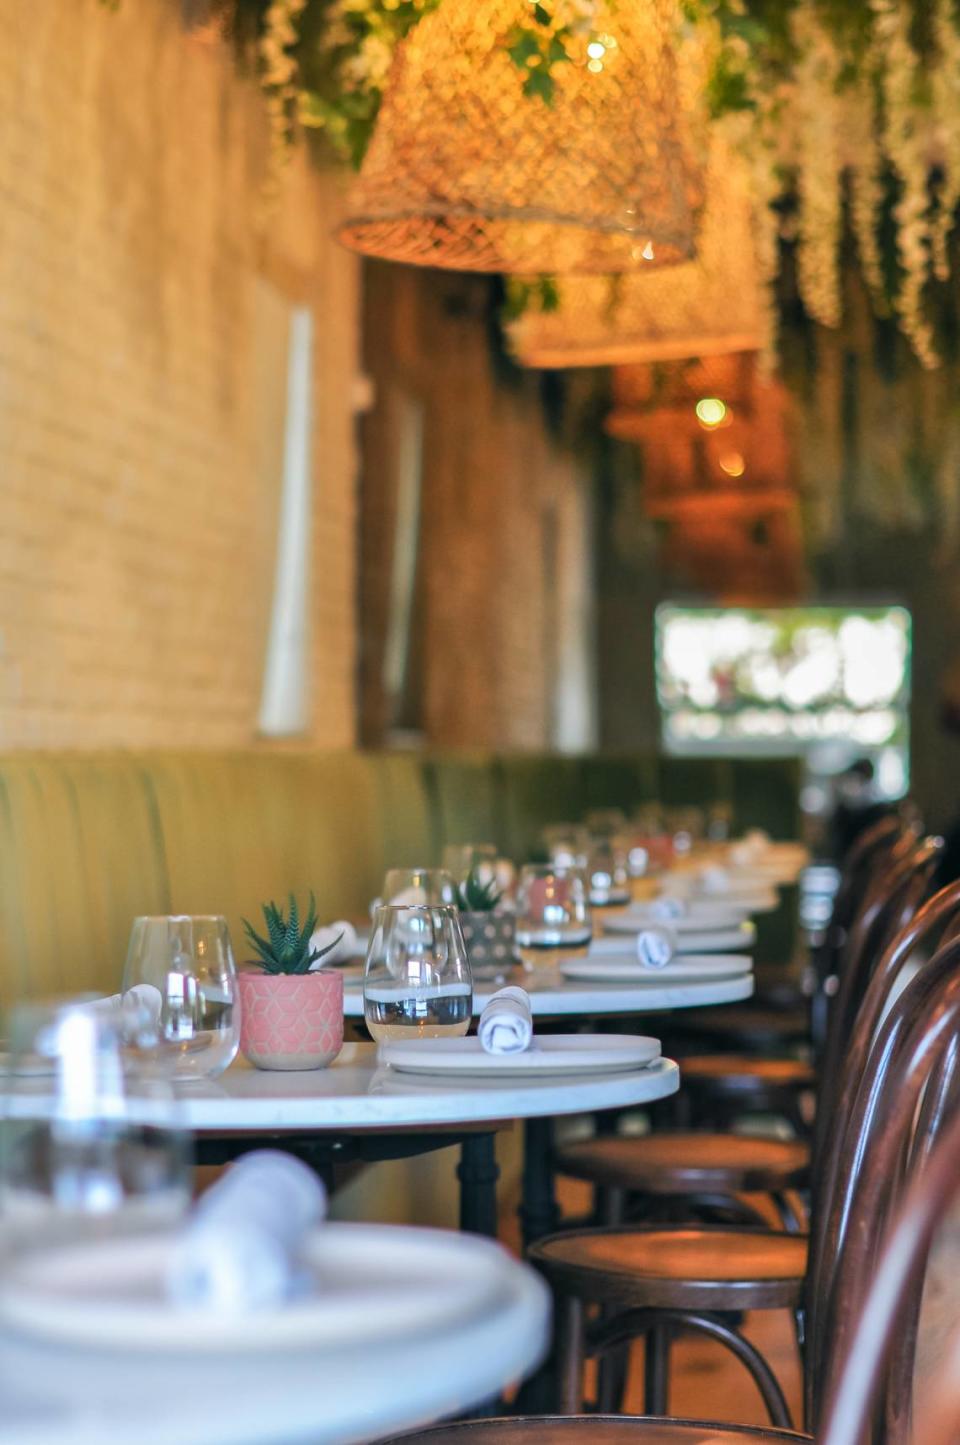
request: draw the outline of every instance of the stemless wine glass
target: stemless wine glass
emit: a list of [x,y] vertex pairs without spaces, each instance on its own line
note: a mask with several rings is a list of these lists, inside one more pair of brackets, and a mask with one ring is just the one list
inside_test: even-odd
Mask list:
[[457,909],[446,906],[381,906],[375,914],[365,967],[364,986],[364,1015],[369,1032],[375,1040],[466,1035],[472,1010],[472,979]]
[[0,1136],[0,1214],[3,1244],[14,1253],[125,1233],[171,1228],[186,1209],[190,1196],[190,1153],[187,1133],[179,1128],[171,1082],[149,1059],[127,1053],[122,1044],[120,1009],[109,1010],[83,997],[20,1006],[12,1012]]
[[542,967],[552,967],[566,959],[586,955],[592,934],[591,916],[586,875],[582,869],[551,865],[526,865],[521,870],[517,899],[516,940],[523,968],[529,972]]
[[457,906],[457,882],[451,873],[444,869],[417,868],[413,869],[391,869],[386,873],[381,903],[389,905],[417,904],[431,906]]
[[236,1056],[239,1044],[239,993],[232,945],[225,918],[217,916],[143,916],[134,920],[122,983],[124,998],[139,985],[138,995],[142,1000],[152,988],[159,992],[152,1030],[146,1018],[134,1041],[142,1049],[153,1050],[179,1080],[213,1078],[225,1070]]
[[628,867],[628,846],[621,835],[613,835],[595,842],[591,854],[589,868],[590,885],[589,900],[593,907],[621,906],[629,902],[631,897]]

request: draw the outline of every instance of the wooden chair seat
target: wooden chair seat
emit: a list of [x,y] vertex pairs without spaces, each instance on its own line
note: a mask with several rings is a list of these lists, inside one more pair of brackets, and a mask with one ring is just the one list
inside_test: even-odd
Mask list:
[[810,1064],[802,1060],[786,1058],[777,1059],[737,1054],[705,1054],[686,1057],[681,1060],[681,1080],[684,1085],[706,1086],[726,1092],[745,1095],[812,1089],[816,1083],[816,1073]]
[[621,1309],[738,1310],[798,1307],[807,1259],[807,1239],[753,1227],[641,1227],[577,1230],[548,1237],[531,1247],[530,1258],[560,1292]]
[[641,1137],[600,1137],[563,1148],[556,1159],[561,1172],[603,1187],[625,1189],[660,1195],[682,1195],[709,1192],[753,1192],[777,1193],[801,1183],[809,1162],[809,1148],[802,1142],[756,1138],[728,1133],[659,1132]]
[[771,1427],[746,1427],[618,1415],[594,1416],[511,1417],[477,1420],[441,1425],[382,1441],[379,1445],[768,1445],[784,1442],[811,1441],[811,1436]]

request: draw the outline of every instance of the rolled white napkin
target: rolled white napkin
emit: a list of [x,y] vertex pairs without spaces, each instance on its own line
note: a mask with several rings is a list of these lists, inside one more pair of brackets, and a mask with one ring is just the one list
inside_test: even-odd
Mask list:
[[493,1054],[513,1054],[525,1051],[530,1047],[533,1035],[533,1020],[529,995],[522,987],[508,986],[497,991],[482,1010],[478,1023],[478,1037],[483,1051]]
[[97,999],[84,1006],[99,1016],[108,1019],[123,1033],[139,1035],[145,1032],[156,1031],[161,1017],[163,998],[160,989],[151,984],[143,983],[134,985],[124,992]]
[[317,928],[311,936],[310,943],[311,950],[328,948],[331,944],[335,945],[330,951],[311,965],[310,971],[314,971],[326,965],[344,962],[357,956],[359,951],[356,930],[349,921],[341,920],[328,925]]
[[689,905],[686,900],[675,896],[662,896],[644,907],[644,911],[651,918],[659,922],[669,923],[686,916],[689,912]]
[[714,896],[722,896],[730,891],[730,875],[726,869],[718,865],[710,865],[702,869],[698,875],[700,885],[704,893]]
[[645,967],[653,969],[665,968],[677,952],[677,936],[673,930],[663,926],[645,928],[638,933],[636,940],[636,948],[638,960]]
[[299,1291],[300,1258],[309,1230],[324,1219],[327,1197],[322,1183],[306,1164],[281,1151],[255,1151],[237,1162],[202,1197],[174,1247],[166,1278],[168,1298],[179,1308],[215,1312],[235,1312],[275,1307]]

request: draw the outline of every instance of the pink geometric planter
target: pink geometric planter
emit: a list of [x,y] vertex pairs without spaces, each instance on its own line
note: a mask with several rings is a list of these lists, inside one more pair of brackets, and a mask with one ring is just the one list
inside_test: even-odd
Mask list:
[[276,1070],[306,1070],[326,1067],[338,1056],[343,1044],[343,977],[332,970],[323,969],[303,975],[269,975],[253,970],[242,970],[238,973],[241,1004],[241,1027],[240,1048],[248,1060],[258,1068]]

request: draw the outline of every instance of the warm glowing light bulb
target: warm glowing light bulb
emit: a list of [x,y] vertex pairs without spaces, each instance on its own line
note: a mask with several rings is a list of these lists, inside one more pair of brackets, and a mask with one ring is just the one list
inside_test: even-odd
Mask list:
[[718,398],[708,397],[698,400],[695,410],[698,421],[706,428],[711,429],[721,425],[727,416],[727,408],[724,402]]
[[587,46],[587,54],[589,58],[596,60],[603,60],[606,48],[602,40],[596,39],[590,41]]
[[732,477],[741,477],[745,471],[745,462],[743,456],[738,452],[733,451],[722,455],[719,459],[719,465],[722,471]]
[[648,241],[642,249],[641,255],[644,260],[651,261],[654,259],[654,248],[652,242]]

